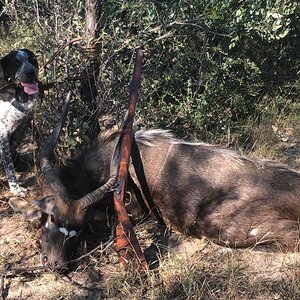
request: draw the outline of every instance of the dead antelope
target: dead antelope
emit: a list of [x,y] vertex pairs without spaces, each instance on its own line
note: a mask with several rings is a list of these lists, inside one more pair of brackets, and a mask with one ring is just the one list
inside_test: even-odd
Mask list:
[[[256,245],[275,246],[282,250],[297,250],[299,245],[300,189],[300,174],[286,167],[242,156],[232,151],[208,144],[187,142],[174,138],[169,132],[161,130],[137,131],[134,136],[142,159],[145,175],[154,204],[159,210],[166,225],[190,236],[199,238],[205,236],[219,244],[231,247],[252,247]],[[50,162],[49,158],[58,136],[59,128],[55,138],[51,137],[42,151],[41,167],[52,196],[46,205],[44,200],[34,202],[45,212],[53,216],[53,221],[49,219],[44,229],[43,238],[47,247],[42,247],[45,263],[52,265],[64,263],[70,258],[70,250],[74,250],[76,237],[89,220],[89,212],[94,212],[93,205],[97,203],[112,207],[111,190],[115,181],[114,168],[111,164],[111,158],[119,134],[101,135],[91,146],[89,150],[66,166],[54,169]],[[133,182],[139,186],[132,164],[129,169]],[[27,210],[18,203],[10,202],[13,208],[20,211]]]

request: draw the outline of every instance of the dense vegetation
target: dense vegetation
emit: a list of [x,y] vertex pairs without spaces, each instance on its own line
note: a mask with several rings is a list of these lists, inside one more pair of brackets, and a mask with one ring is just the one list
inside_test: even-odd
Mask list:
[[[132,73],[134,49],[142,46],[145,56],[141,95],[141,99],[138,105],[137,122],[140,126],[170,128],[180,136],[215,141],[217,137],[237,135],[242,142],[251,135],[251,128],[262,123],[293,126],[299,122],[299,104],[298,95],[300,88],[299,74],[300,66],[300,5],[298,1],[273,0],[223,1],[219,0],[113,1],[100,1],[100,22],[96,42],[91,50],[86,48],[87,42],[84,38],[85,1],[49,1],[48,0],[1,1],[1,56],[14,48],[27,47],[36,52],[42,66],[52,57],[52,61],[40,72],[43,83],[58,82],[45,96],[42,109],[38,110],[40,131],[48,130],[55,121],[49,112],[56,111],[63,100],[68,89],[74,90],[76,97],[71,116],[72,123],[68,137],[69,146],[77,147],[79,143],[87,141],[86,131],[89,126],[88,110],[79,93],[79,82],[73,78],[80,76],[90,61],[85,55],[85,51],[93,51],[93,58],[99,62],[97,105],[97,114],[103,116],[109,113],[118,121],[127,102],[127,89]],[[64,48],[73,38],[80,38]]]

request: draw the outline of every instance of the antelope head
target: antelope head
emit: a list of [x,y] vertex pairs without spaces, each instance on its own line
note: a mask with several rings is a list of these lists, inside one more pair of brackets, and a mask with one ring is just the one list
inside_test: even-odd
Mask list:
[[25,200],[18,198],[10,199],[10,205],[14,210],[22,213],[27,219],[32,220],[42,218],[40,244],[41,248],[42,264],[55,268],[60,268],[67,265],[68,260],[72,257],[73,251],[75,251],[81,229],[87,226],[87,209],[94,204],[103,199],[106,193],[110,191],[115,184],[117,171],[116,158],[111,165],[111,173],[112,175],[104,185],[78,199],[73,199],[62,182],[50,160],[52,154],[55,147],[67,115],[70,99],[70,92],[66,99],[62,114],[56,127],[48,137],[46,142],[43,145],[40,152],[40,168],[44,177],[47,189],[47,196],[30,203]]

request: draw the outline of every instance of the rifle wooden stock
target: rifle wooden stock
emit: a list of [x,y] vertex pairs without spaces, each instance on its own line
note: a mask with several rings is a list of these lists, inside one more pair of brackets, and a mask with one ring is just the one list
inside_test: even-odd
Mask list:
[[122,124],[120,158],[119,170],[117,180],[117,187],[114,193],[114,204],[118,220],[118,224],[116,228],[116,242],[117,250],[120,256],[119,260],[120,260],[121,267],[125,267],[133,258],[137,258],[143,268],[147,269],[148,265],[135,234],[134,229],[131,223],[125,207],[124,200],[128,174],[128,170],[130,159],[133,135],[133,124],[136,104],[141,77],[142,57],[142,51],[138,50],[136,55],[134,71],[130,92],[129,105],[127,113]]

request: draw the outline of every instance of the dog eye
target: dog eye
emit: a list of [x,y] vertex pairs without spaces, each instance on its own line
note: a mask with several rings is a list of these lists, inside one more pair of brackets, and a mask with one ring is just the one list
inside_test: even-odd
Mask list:
[[37,62],[37,58],[34,56],[32,56],[30,60],[32,61],[30,62],[36,63]]

